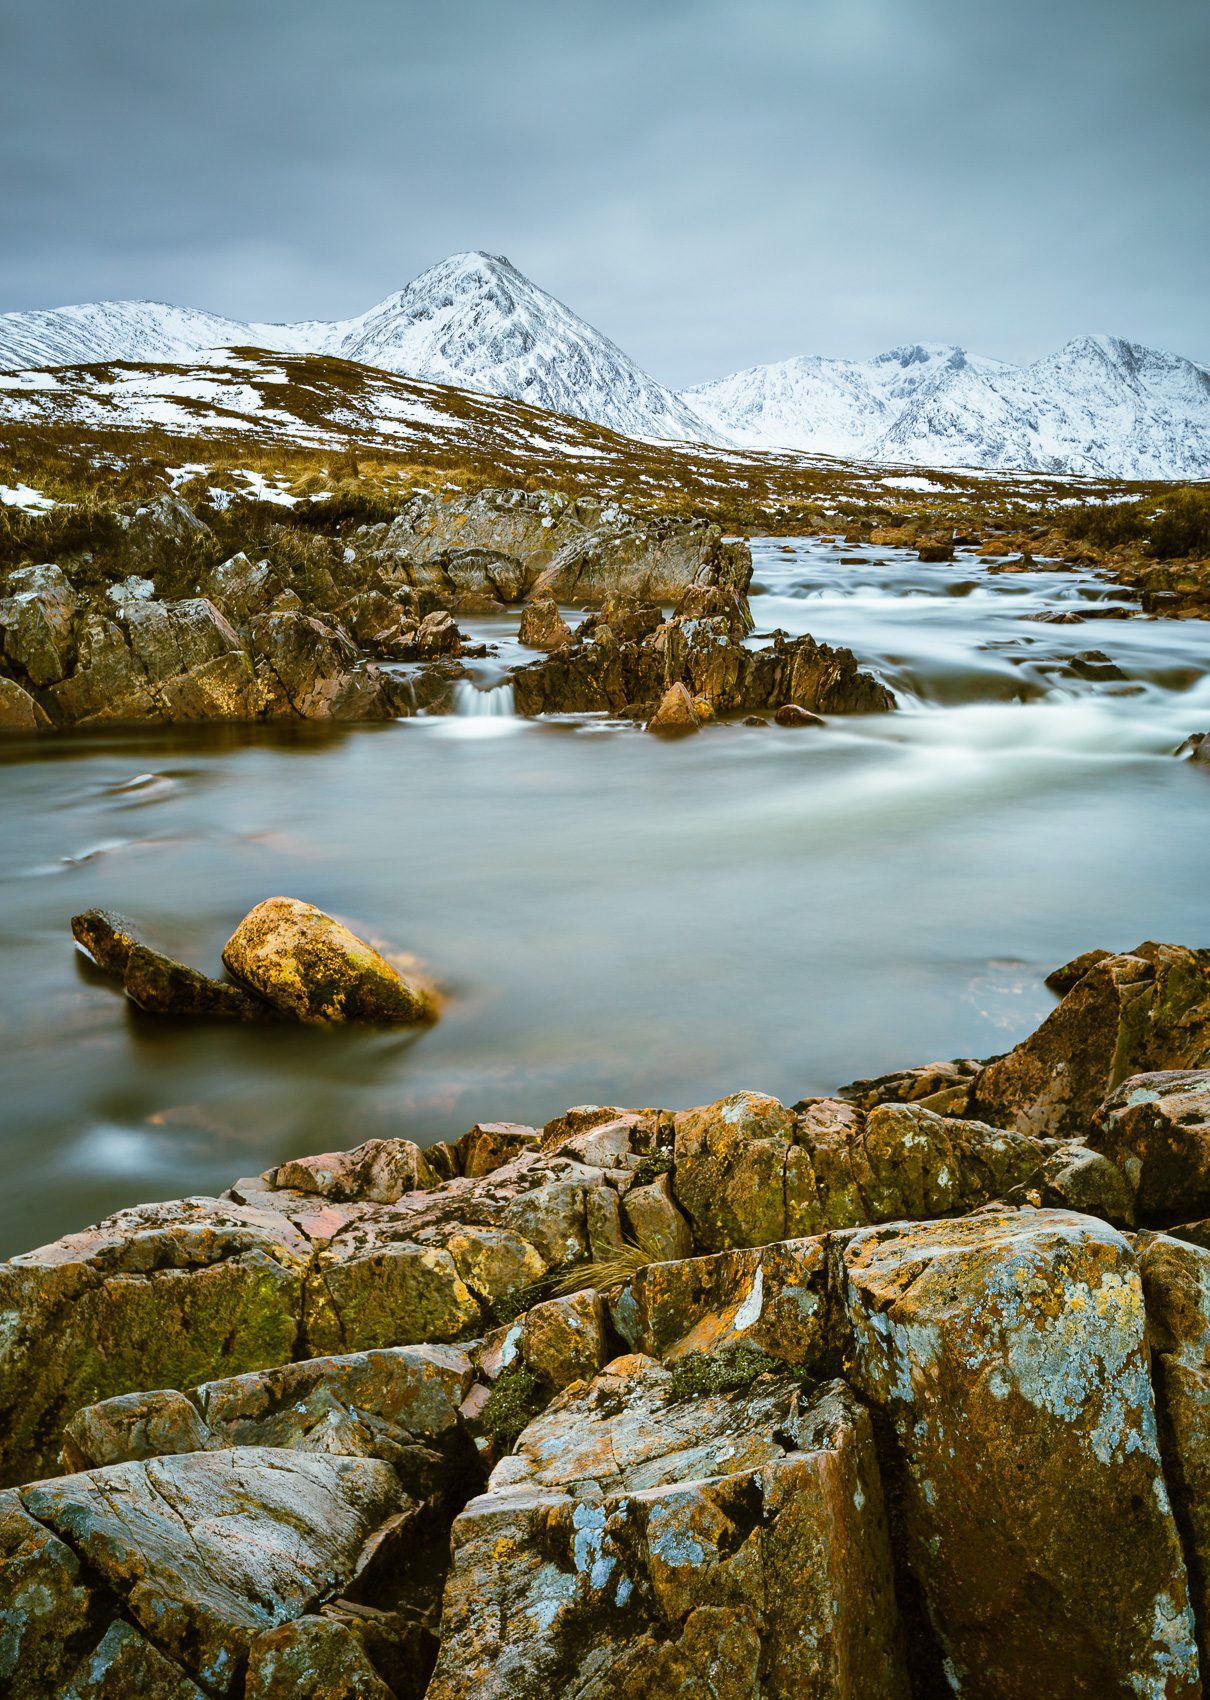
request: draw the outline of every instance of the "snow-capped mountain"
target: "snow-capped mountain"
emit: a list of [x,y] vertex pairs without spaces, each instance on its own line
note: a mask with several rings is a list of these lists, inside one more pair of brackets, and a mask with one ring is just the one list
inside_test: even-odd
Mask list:
[[509,397],[546,410],[587,419],[630,435],[682,440],[718,439],[720,427],[708,430],[687,403],[643,372],[621,349],[524,276],[503,257],[476,252],[454,255],[359,317],[343,321],[294,324],[244,324],[203,312],[148,302],[113,302],[0,315],[0,370],[120,360],[151,362],[194,358],[210,349],[249,345],[278,352],[331,354],[425,381],[444,383]]
[[939,345],[904,345],[867,362],[806,356],[750,369],[676,394],[645,373],[616,345],[498,256],[473,252],[454,255],[361,316],[338,322],[245,324],[208,313],[151,302],[113,302],[0,315],[0,371],[128,360],[141,363],[194,361],[214,350],[250,345],[274,352],[334,355],[416,380],[455,385],[584,419],[632,436],[805,451],[860,460],[1135,478],[1210,477],[1210,369],[1173,355],[1102,335],[1079,338],[1025,368]]
[[685,399],[711,426],[747,446],[788,448],[872,460],[1146,478],[1210,477],[1210,370],[1183,358],[1107,336],[1086,336],[1024,368],[967,353],[958,347],[919,345],[897,348],[867,362],[806,357],[760,366],[683,392]]

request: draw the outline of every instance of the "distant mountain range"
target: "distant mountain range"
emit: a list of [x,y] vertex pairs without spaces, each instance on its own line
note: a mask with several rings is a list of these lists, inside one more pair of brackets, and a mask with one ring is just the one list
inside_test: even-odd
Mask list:
[[1084,336],[1025,368],[936,344],[902,347],[865,362],[806,356],[749,369],[677,394],[646,374],[617,346],[499,257],[477,252],[455,255],[356,319],[292,324],[245,324],[204,312],[152,302],[111,302],[0,315],[0,370],[114,362],[191,362],[209,350],[249,345],[273,351],[332,355],[423,381],[456,385],[602,424],[627,435],[758,448],[786,448],[871,461],[1142,478],[1210,477],[1210,369],[1180,357],[1106,336]]

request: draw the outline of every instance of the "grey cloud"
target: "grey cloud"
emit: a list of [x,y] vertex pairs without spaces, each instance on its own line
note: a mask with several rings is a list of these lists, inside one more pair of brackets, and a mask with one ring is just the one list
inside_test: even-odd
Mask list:
[[1028,358],[1082,330],[1111,330],[1209,360],[1210,216],[1204,178],[1210,151],[1210,14],[1201,0],[1022,1],[1012,8],[972,6],[964,0],[456,0],[107,0],[0,0],[0,310],[127,294],[164,297],[248,318],[328,317],[357,312],[455,249],[503,251],[667,382],[683,383],[796,352],[867,354],[905,339],[951,340],[1010,358]]

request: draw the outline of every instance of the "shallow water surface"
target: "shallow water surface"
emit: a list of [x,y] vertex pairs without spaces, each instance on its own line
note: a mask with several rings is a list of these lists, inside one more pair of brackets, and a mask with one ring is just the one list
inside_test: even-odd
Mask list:
[[[524,724],[508,716],[505,696],[461,704],[484,712],[342,731],[202,728],[76,736],[0,747],[0,1104],[6,1184],[0,1196],[0,1254],[27,1248],[130,1202],[214,1190],[292,1155],[398,1134],[426,1143],[486,1119],[540,1122],[576,1101],[687,1106],[748,1085],[792,1101],[867,1074],[946,1056],[993,1054],[1028,1032],[1052,1003],[1040,980],[1050,967],[1090,945],[1127,947],[1148,936],[1204,944],[1210,775],[1170,754],[1188,733],[1210,728],[1210,624],[1096,617],[1126,606],[1109,585],[1074,573],[991,574],[973,557],[934,567],[898,552],[766,539],[755,543],[758,633],[777,627],[851,645],[898,693],[899,713],[835,720],[818,732],[726,725],[674,744],[604,721]],[[69,916],[95,903],[129,912],[164,949],[213,972],[234,922],[259,899],[278,892],[309,898],[388,946],[423,956],[450,992],[445,1020],[425,1035],[189,1026],[137,1017],[71,946]],[[476,635],[509,645],[516,620],[470,622]],[[1078,625],[1039,621],[1055,610],[1093,615]],[[500,665],[482,663],[475,685],[492,687]]]

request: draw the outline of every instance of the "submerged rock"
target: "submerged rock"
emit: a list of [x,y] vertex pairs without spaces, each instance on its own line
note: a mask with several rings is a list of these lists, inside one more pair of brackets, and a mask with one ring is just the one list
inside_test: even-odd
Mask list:
[[436,1019],[438,1003],[431,989],[406,979],[374,949],[316,906],[284,896],[263,901],[245,917],[224,948],[223,961],[233,975],[274,1007],[300,1021],[319,1024],[348,1021],[409,1024]]
[[52,724],[36,699],[14,681],[0,676],[0,733],[21,733],[41,731]]
[[128,999],[145,1013],[172,1017],[247,1022],[265,1020],[275,1013],[268,1004],[232,983],[212,978],[145,945],[135,943],[125,964],[123,984]]
[[1196,763],[1210,766],[1210,732],[1192,735],[1184,740],[1175,753],[1178,757],[1187,758]]

